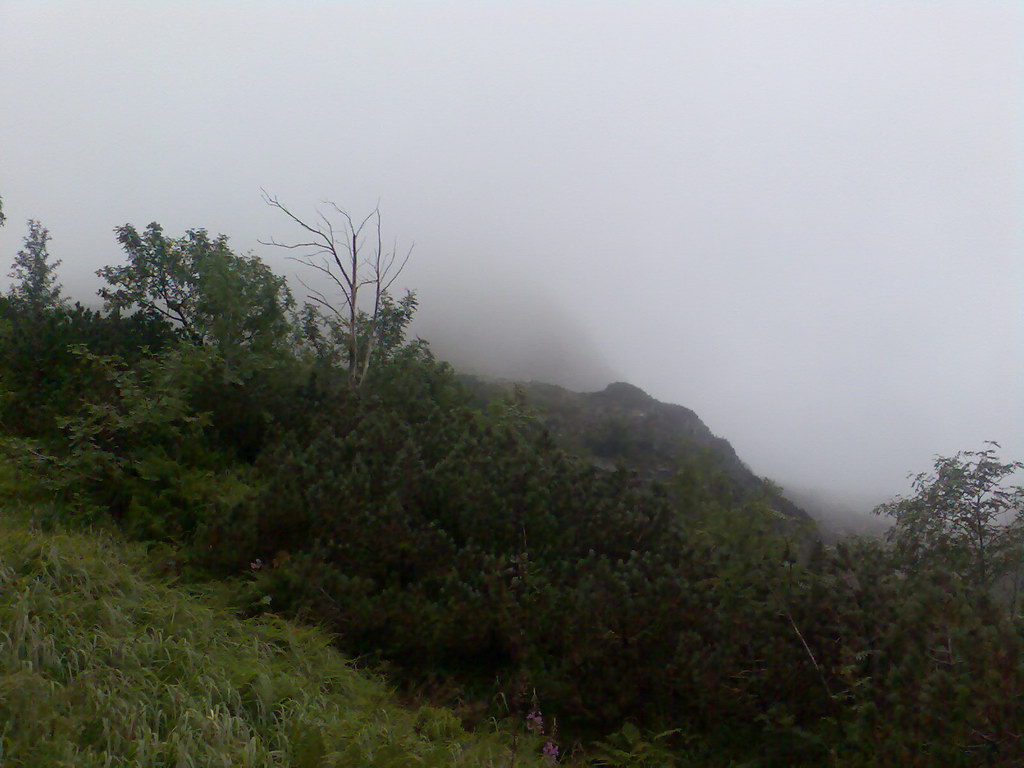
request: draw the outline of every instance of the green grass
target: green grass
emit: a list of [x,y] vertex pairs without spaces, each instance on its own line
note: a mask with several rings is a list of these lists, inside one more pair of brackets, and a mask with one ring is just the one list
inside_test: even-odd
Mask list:
[[508,738],[496,733],[467,733],[452,712],[429,707],[413,711],[397,705],[383,682],[353,668],[322,632],[276,619],[240,620],[226,609],[161,581],[151,573],[145,551],[104,532],[41,531],[24,512],[0,508],[0,768],[151,766],[259,768],[265,766],[486,766],[537,765],[536,760],[511,757]]

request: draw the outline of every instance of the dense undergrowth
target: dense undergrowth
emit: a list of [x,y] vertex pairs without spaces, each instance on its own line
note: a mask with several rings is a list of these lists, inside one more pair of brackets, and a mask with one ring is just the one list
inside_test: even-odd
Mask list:
[[[109,533],[41,530],[39,510],[0,511],[0,763],[4,768],[146,766],[224,766],[317,768],[331,766],[480,766],[533,765],[537,760],[512,759],[506,735],[467,733],[452,712],[427,706],[412,710],[402,708],[381,681],[355,668],[331,646],[328,634],[271,617],[243,621],[216,601],[170,585],[153,574],[152,557],[139,545],[128,545]],[[530,742],[531,751],[539,755],[540,745]]]
[[[344,651],[368,659],[420,700],[458,705],[458,718],[472,728],[498,719],[554,761],[627,766],[1012,766],[1024,760],[1024,675],[1018,601],[1006,588],[1020,546],[1019,529],[979,513],[1012,510],[1022,494],[998,485],[1015,465],[999,463],[991,452],[946,459],[935,477],[919,478],[919,495],[888,508],[898,522],[892,545],[857,540],[826,548],[779,522],[769,498],[737,492],[712,462],[690,462],[665,483],[600,468],[566,453],[532,416],[521,396],[480,405],[422,342],[405,343],[404,330],[416,303],[383,301],[380,322],[359,316],[350,336],[292,308],[283,282],[251,258],[235,261],[224,241],[193,234],[174,242],[152,226],[144,239],[127,239],[136,272],[104,271],[125,293],[104,313],[26,300],[26,289],[0,300],[0,447],[37,507],[37,522],[69,529],[109,524],[138,545],[121,565],[104,565],[111,539],[6,525],[5,598],[19,634],[0,704],[32,724],[56,718],[17,748],[52,750],[53,760],[103,760],[102,750],[152,750],[149,764],[243,764],[248,749],[270,764],[303,764],[274,752],[309,744],[309,765],[374,764],[359,760],[477,760],[475,750],[500,749],[492,739],[464,734],[453,716],[437,711],[375,719],[363,706],[344,712],[338,697],[369,701],[383,694],[323,648],[325,636],[284,624],[268,613],[324,626]],[[158,561],[166,579],[214,585],[246,623],[196,603],[174,610],[183,594],[135,576],[143,557]],[[122,702],[113,695],[127,669],[139,670],[140,697]],[[429,742],[417,741],[417,716],[445,732]],[[962,533],[962,515],[972,512],[981,544]],[[176,323],[167,319],[168,296],[175,296]],[[323,669],[310,670],[312,653],[323,654]],[[209,648],[211,666],[191,668]],[[32,701],[50,702],[33,716]]]

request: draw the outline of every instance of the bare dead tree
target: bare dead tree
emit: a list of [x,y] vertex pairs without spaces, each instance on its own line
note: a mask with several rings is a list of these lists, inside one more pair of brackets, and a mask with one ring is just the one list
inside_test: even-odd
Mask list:
[[[383,300],[410,258],[412,247],[399,260],[396,246],[386,250],[382,236],[381,215],[378,207],[357,223],[348,212],[331,201],[324,201],[322,205],[330,207],[330,216],[318,207],[315,219],[307,220],[296,215],[276,197],[261,189],[265,203],[283,213],[304,232],[298,242],[259,241],[263,244],[301,253],[287,258],[323,274],[338,292],[338,297],[330,297],[298,278],[308,292],[308,298],[327,311],[345,329],[346,343],[345,354],[351,387],[360,389],[370,367],[377,339]],[[364,302],[365,309],[360,308],[360,296],[371,295]]]

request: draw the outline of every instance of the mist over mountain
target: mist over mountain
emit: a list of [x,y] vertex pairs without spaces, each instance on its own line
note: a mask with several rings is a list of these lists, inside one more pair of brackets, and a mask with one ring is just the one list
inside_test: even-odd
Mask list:
[[[463,380],[485,400],[510,395],[517,386],[529,407],[536,410],[540,423],[550,430],[567,450],[607,469],[622,465],[650,478],[671,482],[695,460],[728,476],[740,495],[763,495],[767,489],[762,479],[756,475],[725,437],[714,434],[694,411],[679,404],[659,402],[641,389],[625,382],[615,382],[604,387],[579,390],[525,377],[516,380],[484,375],[463,375]],[[883,537],[892,521],[872,514],[875,507],[890,498],[863,493],[846,495],[834,490],[808,488],[780,481],[782,496],[772,502],[779,513],[795,520],[812,519],[822,540],[831,543],[853,536]]]
[[[1010,0],[947,2],[402,2],[152,3],[0,1],[0,267],[0,396],[0,628],[15,627],[0,644],[0,767],[161,765],[494,767],[917,768],[1024,765],[1024,474],[1024,4]],[[328,642],[399,689],[406,715],[359,682],[320,652]],[[105,565],[123,544],[133,550],[120,569],[152,567],[154,579],[130,583]],[[187,597],[202,593],[232,611],[218,620]]]
[[420,293],[416,332],[461,369],[594,391],[613,381],[629,381],[662,402],[683,404],[732,444],[754,472],[788,485],[883,498],[907,490],[906,474],[929,467],[931,459],[999,439],[1009,455],[1024,456],[1024,326],[1020,321],[1024,143],[1024,5],[998,1],[982,3],[617,3],[588,7],[549,3],[420,5],[376,3],[203,4],[183,13],[176,4],[7,2],[0,10],[0,98],[10,119],[0,121],[5,212],[0,251],[16,254],[29,217],[48,226],[65,289],[76,297],[96,291],[95,270],[122,259],[112,228],[158,221],[174,236],[196,227],[227,234],[238,252],[252,250],[290,280],[299,270],[258,241],[287,235],[288,224],[259,200],[264,187],[307,215],[329,198],[359,217],[381,205],[387,242],[417,245],[397,288]]
[[873,508],[890,499],[864,495],[846,495],[825,489],[814,489],[783,485],[783,495],[810,515],[815,521],[824,541],[831,543],[850,536],[882,537],[891,526],[891,520],[873,514]]
[[598,345],[544,287],[503,279],[496,285],[464,276],[458,286],[436,286],[428,284],[417,292],[422,304],[411,332],[426,339],[437,357],[450,363],[461,372],[514,380],[547,382],[580,391],[600,389],[619,377]]

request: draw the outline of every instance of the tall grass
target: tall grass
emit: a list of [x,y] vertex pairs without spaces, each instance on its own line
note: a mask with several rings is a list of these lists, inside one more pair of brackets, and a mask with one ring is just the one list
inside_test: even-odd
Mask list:
[[22,513],[0,510],[0,767],[11,768],[139,766],[145,768],[227,768],[361,766],[500,766],[537,764],[530,758],[512,757],[498,733],[467,733],[452,712],[426,707],[412,712],[397,705],[383,683],[353,668],[319,631],[275,619],[241,620],[226,610],[151,576],[144,551],[109,534],[40,530]]

